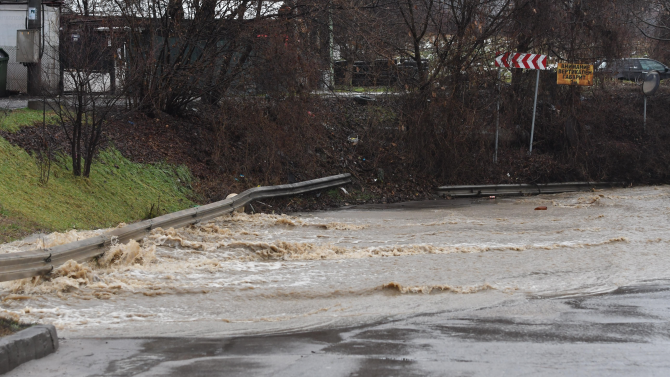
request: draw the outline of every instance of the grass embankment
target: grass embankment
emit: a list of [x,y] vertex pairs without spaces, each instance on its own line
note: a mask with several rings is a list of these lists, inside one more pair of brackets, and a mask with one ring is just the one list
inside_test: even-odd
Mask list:
[[[59,156],[52,162],[50,178],[45,186],[39,183],[40,174],[36,158],[21,148],[10,144],[7,140],[0,138],[0,225],[0,242],[7,242],[37,231],[62,231],[73,228],[87,229],[114,226],[121,222],[131,222],[192,206],[190,185],[191,175],[187,167],[164,164],[140,164],[129,161],[113,148],[100,152],[93,164],[90,178],[75,177],[71,172],[71,159],[66,156]],[[8,112],[0,121],[0,129],[14,131],[42,120],[42,113],[25,110]]]
[[16,132],[22,127],[40,123],[44,120],[48,123],[52,123],[56,121],[56,115],[51,111],[46,113],[46,117],[44,117],[43,112],[26,108],[27,109],[9,110],[0,112],[0,130],[11,132]]

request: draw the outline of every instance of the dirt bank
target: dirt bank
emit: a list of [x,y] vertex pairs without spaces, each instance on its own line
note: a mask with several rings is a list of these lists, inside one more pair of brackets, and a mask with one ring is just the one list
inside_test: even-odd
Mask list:
[[[428,116],[418,117],[402,96],[377,96],[374,101],[357,101],[351,97],[325,98],[315,96],[289,99],[252,98],[244,101],[234,100],[215,108],[194,105],[186,116],[176,117],[163,114],[154,119],[137,113],[117,115],[105,129],[103,145],[112,145],[132,161],[144,163],[165,162],[188,166],[196,179],[193,187],[203,203],[224,199],[229,194],[257,186],[296,182],[341,173],[351,173],[355,182],[344,191],[332,190],[323,194],[269,201],[255,206],[253,210],[267,212],[325,209],[345,204],[384,203],[433,198],[435,186],[451,184],[538,183],[569,181],[618,181],[638,184],[663,183],[669,180],[670,135],[665,126],[670,116],[670,87],[664,86],[649,108],[646,133],[642,130],[641,97],[636,86],[616,84],[606,89],[584,92],[579,102],[568,114],[546,94],[539,106],[533,155],[529,157],[527,144],[530,126],[525,116],[502,115],[498,164],[493,163],[494,114],[490,111],[477,115],[480,123],[476,128],[465,123],[461,126],[440,117],[439,105],[424,106]],[[40,129],[34,126],[15,133],[1,133],[8,141],[29,150],[39,149]],[[47,132],[55,148],[67,152],[67,139],[58,126],[49,126]],[[417,140],[417,130],[431,126],[431,137]],[[518,120],[523,126],[509,124]]]

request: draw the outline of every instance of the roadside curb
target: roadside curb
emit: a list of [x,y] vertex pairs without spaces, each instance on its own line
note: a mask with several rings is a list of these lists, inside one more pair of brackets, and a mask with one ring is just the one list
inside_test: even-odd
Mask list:
[[59,345],[56,329],[53,325],[36,325],[18,332],[12,335],[0,338],[0,374],[3,374],[26,362],[46,356],[56,351]]

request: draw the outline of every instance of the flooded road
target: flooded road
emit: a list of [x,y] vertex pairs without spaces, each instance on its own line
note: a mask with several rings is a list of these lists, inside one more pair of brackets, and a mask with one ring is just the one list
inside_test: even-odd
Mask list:
[[[53,323],[63,337],[175,337],[216,338],[330,330],[398,321],[435,314],[450,320],[483,312],[551,320],[561,314],[565,300],[616,291],[620,287],[664,284],[670,281],[670,232],[670,187],[661,186],[492,200],[487,199],[438,201],[381,207],[370,206],[323,212],[288,215],[238,214],[184,229],[157,229],[141,242],[115,246],[98,260],[82,264],[72,262],[56,270],[50,280],[38,278],[0,284],[3,314],[28,322]],[[84,238],[102,231],[55,234],[0,246],[0,252],[12,252]],[[533,210],[546,205],[548,211]]]
[[61,348],[54,354],[23,365],[8,373],[8,377],[43,376],[83,377],[112,376],[172,377],[191,376],[363,376],[367,377],[414,376],[667,376],[670,365],[667,355],[670,344],[670,288],[666,285],[646,285],[633,288],[621,288],[607,294],[568,298],[517,300],[481,309],[428,313],[359,326],[283,334],[217,338],[205,337],[136,338],[129,335],[124,338],[61,338]]

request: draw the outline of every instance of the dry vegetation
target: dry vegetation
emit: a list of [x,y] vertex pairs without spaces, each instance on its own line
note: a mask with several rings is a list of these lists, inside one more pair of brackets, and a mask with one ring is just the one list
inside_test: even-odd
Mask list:
[[[482,1],[478,0],[348,0],[318,1],[169,0],[150,2],[81,1],[64,20],[63,40],[76,31],[83,43],[63,49],[82,57],[70,60],[69,73],[99,71],[111,66],[123,67],[114,95],[91,96],[86,74],[74,93],[60,97],[59,101],[74,101],[60,117],[60,125],[49,128],[56,147],[84,155],[84,175],[90,170],[91,151],[112,144],[132,161],[186,163],[197,179],[193,187],[206,200],[215,200],[250,187],[298,181],[349,171],[355,178],[355,196],[329,195],[324,202],[365,201],[393,201],[430,197],[435,184],[524,183],[559,181],[619,181],[629,183],[664,183],[670,176],[667,125],[669,92],[666,85],[650,102],[646,131],[642,125],[642,97],[638,86],[599,76],[594,87],[556,86],[555,72],[542,71],[533,154],[528,153],[535,71],[512,69],[500,76],[492,63],[497,50],[548,54],[551,62],[592,62],[648,53],[662,58],[667,49],[662,21],[669,19],[665,1],[606,0],[555,1],[521,0]],[[383,82],[381,94],[364,104],[334,94],[331,78],[332,50],[343,60],[343,87],[351,86],[361,74],[357,61],[373,62],[384,69],[365,82]],[[496,106],[500,98],[500,146],[498,162],[493,164]],[[83,131],[81,143],[68,135],[78,123]],[[31,149],[18,133],[13,142]],[[98,35],[101,29],[110,30],[103,39]],[[304,208],[318,207],[313,203],[303,203]],[[112,61],[100,61],[114,52]]]

